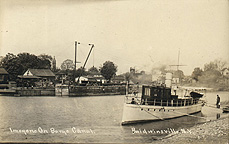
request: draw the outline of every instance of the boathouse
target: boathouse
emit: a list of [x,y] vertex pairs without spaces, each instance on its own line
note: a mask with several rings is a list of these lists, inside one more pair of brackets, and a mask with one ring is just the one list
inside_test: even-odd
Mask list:
[[50,81],[55,79],[55,74],[49,69],[28,69],[24,74],[23,76],[34,76],[39,77],[43,79],[50,80]]
[[54,87],[55,78],[55,74],[49,69],[29,69],[21,76],[17,76],[20,78],[24,81],[27,81],[27,85],[29,82],[29,87],[33,86],[38,87],[46,88],[49,87]]
[[19,83],[22,85],[18,86],[22,89],[18,89],[17,93],[22,96],[49,96],[47,95],[54,96],[55,94],[55,74],[49,69],[29,69],[22,75],[17,76],[19,77],[21,82]]

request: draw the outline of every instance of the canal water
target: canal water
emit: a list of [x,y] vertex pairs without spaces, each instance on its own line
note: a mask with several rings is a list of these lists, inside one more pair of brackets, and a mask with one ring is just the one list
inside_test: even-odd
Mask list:
[[213,120],[222,117],[228,116],[227,114],[223,114],[221,110],[214,108],[217,94],[221,95],[221,101],[228,101],[229,92],[219,92],[215,93],[208,93],[206,98],[209,105],[202,108],[202,112],[194,115],[197,117],[186,116],[169,120],[122,126],[120,125],[121,121],[124,100],[124,96],[107,96],[85,97],[14,97],[0,96],[0,142],[40,142],[83,143],[149,143],[154,141],[171,133],[180,132],[188,132],[189,128],[199,123],[209,120]]

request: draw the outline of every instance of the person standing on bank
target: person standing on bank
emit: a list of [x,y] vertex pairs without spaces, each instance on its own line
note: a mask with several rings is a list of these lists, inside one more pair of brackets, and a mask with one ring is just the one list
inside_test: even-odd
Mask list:
[[136,102],[134,98],[132,98],[131,104],[136,104]]
[[220,99],[219,95],[217,95],[217,99],[216,104],[217,108],[220,108]]

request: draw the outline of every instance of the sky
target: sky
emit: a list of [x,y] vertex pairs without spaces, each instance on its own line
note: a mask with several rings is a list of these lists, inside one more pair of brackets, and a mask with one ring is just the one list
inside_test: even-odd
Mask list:
[[87,69],[93,66],[100,67],[107,60],[114,62],[118,67],[118,73],[125,73],[132,67],[139,71],[144,70],[151,73],[152,68],[156,68],[162,65],[174,65],[178,64],[178,54],[179,56],[179,64],[184,65],[178,68],[183,70],[185,75],[190,75],[195,67],[203,68],[205,64],[218,59],[229,62],[229,0],[223,0],[140,0],[50,0],[22,0],[18,1],[12,0],[0,0],[0,56],[4,56],[8,53],[16,54],[26,52],[37,55],[42,54],[47,54],[56,57],[58,68],[65,59],[74,59],[75,40],[81,43],[77,46],[77,61],[82,62],[76,65],[78,67],[82,66],[90,49],[89,42],[95,45],[86,67]]

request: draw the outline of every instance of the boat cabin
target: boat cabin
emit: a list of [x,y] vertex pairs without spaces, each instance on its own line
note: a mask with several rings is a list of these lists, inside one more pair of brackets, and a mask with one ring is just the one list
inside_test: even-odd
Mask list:
[[172,97],[171,92],[171,88],[169,88],[162,86],[143,86],[142,89],[142,99],[159,99],[157,100],[165,99],[165,100],[177,98],[174,94]]
[[171,88],[166,87],[162,86],[144,86],[142,87],[142,91],[141,104],[144,105],[149,105],[166,106],[183,106],[195,104],[198,102],[199,98],[204,96],[198,93],[191,92],[189,97],[178,98],[178,95],[172,95],[171,92]]

